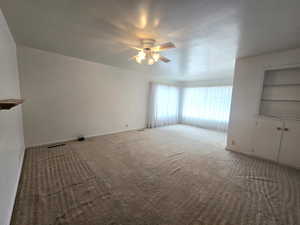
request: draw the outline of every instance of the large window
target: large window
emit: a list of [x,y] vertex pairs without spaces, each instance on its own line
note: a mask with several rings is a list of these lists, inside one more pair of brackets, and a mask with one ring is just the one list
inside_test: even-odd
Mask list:
[[179,123],[189,124],[205,128],[227,131],[230,110],[232,86],[202,87],[188,87],[180,88],[172,86],[157,84],[151,84],[150,89],[150,99],[148,121],[147,127],[154,127]]
[[179,122],[178,120],[179,116],[179,109],[180,89],[177,87],[165,85],[155,84],[151,84],[150,89],[150,101],[149,110],[148,123],[147,127],[155,127],[159,126],[175,124]]
[[182,123],[190,124],[200,126],[200,127],[216,129],[225,131],[227,128],[229,118],[231,98],[232,86],[221,86],[219,87],[205,87],[185,88],[183,89],[182,104]]

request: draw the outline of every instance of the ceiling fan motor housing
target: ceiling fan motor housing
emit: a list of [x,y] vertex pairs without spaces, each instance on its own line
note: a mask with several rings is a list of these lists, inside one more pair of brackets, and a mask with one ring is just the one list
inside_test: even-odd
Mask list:
[[155,44],[155,40],[153,39],[142,39],[141,42],[142,45],[144,50],[148,51],[151,50],[151,49],[154,45]]

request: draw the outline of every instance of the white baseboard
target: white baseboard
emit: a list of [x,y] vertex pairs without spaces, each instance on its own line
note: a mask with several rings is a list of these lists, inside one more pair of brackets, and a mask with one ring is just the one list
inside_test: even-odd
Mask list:
[[[56,140],[47,142],[39,143],[27,146],[25,147],[28,148],[32,148],[45,146],[50,145],[66,142],[77,140],[77,137],[71,137],[69,138]],[[145,129],[145,127],[142,127],[138,128],[134,128],[118,130],[110,132],[106,132],[94,134],[90,134],[83,137],[87,138],[91,138],[94,137],[107,135],[120,133],[128,131],[134,131],[142,129]]]
[[300,170],[300,167],[296,167],[286,164],[280,163],[276,161],[260,157],[256,155],[252,154],[248,152],[244,152],[231,149],[230,147],[226,146],[226,148],[225,149],[232,152],[243,155],[257,159],[266,161],[277,164],[277,165],[284,166],[298,170]]
[[251,156],[257,158],[259,158],[254,155],[248,152],[241,151],[233,149],[228,146],[226,146],[225,149],[232,152],[238,153],[244,155]]

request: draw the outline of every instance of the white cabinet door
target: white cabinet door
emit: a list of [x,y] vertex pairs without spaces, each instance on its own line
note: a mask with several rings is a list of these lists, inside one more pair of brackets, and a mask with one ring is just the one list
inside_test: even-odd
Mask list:
[[254,130],[253,139],[253,144],[252,153],[257,156],[266,159],[274,161],[277,161],[279,152],[280,144],[281,139],[283,131],[282,130],[283,126],[283,122],[282,121],[278,119],[268,118],[263,117],[257,119],[256,126]]
[[295,167],[300,168],[300,122],[298,121],[285,121],[285,130],[283,134],[283,138],[282,140],[281,147],[279,155],[279,163],[285,164],[288,165]]

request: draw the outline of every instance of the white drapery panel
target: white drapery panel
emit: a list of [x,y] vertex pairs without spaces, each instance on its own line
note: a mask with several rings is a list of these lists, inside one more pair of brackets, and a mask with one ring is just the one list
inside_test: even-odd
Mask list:
[[149,107],[148,114],[148,118],[147,127],[150,128],[166,125],[169,125],[178,123],[179,113],[180,88],[173,86],[164,85],[152,83],[150,85]]
[[182,98],[182,109],[181,122],[187,124],[195,125],[200,127],[225,131],[227,130],[228,123],[230,111],[231,97],[232,90],[232,86],[220,86],[216,87],[202,87],[184,88]]

